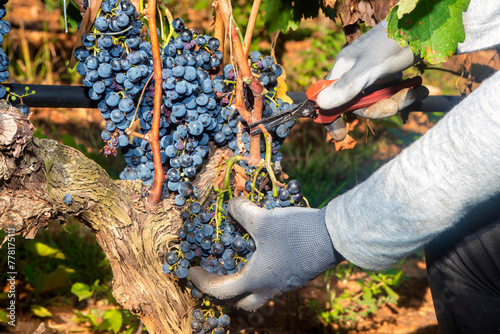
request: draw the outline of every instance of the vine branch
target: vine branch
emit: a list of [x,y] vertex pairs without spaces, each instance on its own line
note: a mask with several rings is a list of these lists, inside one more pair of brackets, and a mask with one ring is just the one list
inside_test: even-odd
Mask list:
[[[262,105],[264,90],[264,88],[257,78],[254,77],[252,73],[245,53],[233,21],[232,8],[229,0],[219,0],[219,6],[226,30],[226,33],[232,44],[239,75],[242,78],[243,84],[247,84],[254,96],[254,110],[252,113],[251,121],[253,122],[261,120],[262,114]],[[256,134],[251,136],[250,155],[248,162],[251,165],[257,165],[260,161],[260,134]]]
[[146,10],[146,15],[148,22],[154,69],[155,92],[154,93],[154,107],[151,131],[150,130],[149,137],[152,151],[155,170],[153,187],[149,195],[149,199],[151,203],[158,204],[161,199],[162,190],[164,178],[163,168],[161,160],[159,138],[159,134],[162,100],[162,69],[158,38],[156,26],[156,0],[149,0],[148,6]]
[[244,39],[243,48],[245,55],[248,55],[252,37],[257,17],[259,12],[259,8],[261,3],[261,0],[254,0],[252,6],[251,12],[248,21],[247,29],[246,30]]

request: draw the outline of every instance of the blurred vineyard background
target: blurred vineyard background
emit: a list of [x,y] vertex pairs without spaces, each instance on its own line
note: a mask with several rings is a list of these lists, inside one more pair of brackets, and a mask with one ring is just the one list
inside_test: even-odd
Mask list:
[[[233,333],[439,333],[426,277],[422,251],[386,272],[366,272],[345,263],[319,277],[304,288],[278,297],[257,313],[229,310]],[[147,333],[135,316],[119,307],[111,294],[112,274],[108,262],[91,233],[74,219],[68,216],[68,224],[63,226],[57,221],[51,222],[49,230],[39,232],[34,240],[17,239],[18,291],[18,319],[16,327],[4,326],[7,283],[3,269],[0,278],[0,332],[19,333],[33,333],[43,321],[46,331],[36,333]],[[361,120],[351,134],[358,143],[354,148],[337,152],[333,144],[325,142],[326,134],[322,127],[308,121],[298,122],[281,151],[285,156],[283,168],[290,177],[302,183],[304,193],[313,207],[323,206],[334,196],[348,190],[368,177],[374,170],[424,133],[440,118],[442,114],[410,113],[404,124],[400,115],[378,122]],[[67,68],[80,15],[73,3],[68,5],[69,33],[65,34],[61,0],[10,0],[6,18],[14,27],[2,46],[11,59],[11,81],[26,84],[81,85],[81,79],[75,71]],[[346,41],[340,25],[320,15],[317,19],[303,21],[297,31],[279,35],[275,49],[277,61],[286,69],[289,91],[304,91],[315,81],[327,76],[336,55]],[[114,179],[125,165],[121,157],[105,157],[100,151],[103,145],[100,136],[104,123],[98,110],[78,109],[32,109],[31,120],[37,129],[36,135],[53,139],[78,149],[102,165]],[[493,70],[500,67],[498,52],[489,51],[475,54],[471,57],[457,56],[437,69],[425,69],[422,75],[432,94],[466,95]],[[174,16],[182,17],[190,28],[197,27],[210,33],[212,29],[212,9],[210,0],[171,2],[169,6]],[[271,37],[263,27],[263,18],[259,17],[251,49],[267,54],[271,51]],[[234,1],[235,20],[243,30],[252,4],[249,0]],[[6,268],[6,248],[0,250],[0,268]],[[405,75],[413,76],[423,69],[410,68]]]

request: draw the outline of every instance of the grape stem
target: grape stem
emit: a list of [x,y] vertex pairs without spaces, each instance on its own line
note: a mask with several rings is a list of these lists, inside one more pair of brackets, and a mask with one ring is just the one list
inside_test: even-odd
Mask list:
[[134,131],[130,128],[127,128],[125,131],[125,132],[128,136],[132,136],[137,137],[141,139],[148,140],[146,141],[150,142],[150,138],[145,135]]
[[230,182],[230,176],[232,169],[233,164],[238,161],[245,159],[245,157],[237,155],[230,158],[226,161],[227,164],[223,186],[224,190],[222,191],[227,191],[230,199],[233,197],[232,194]]
[[[229,0],[220,0],[218,2],[227,35],[231,42],[232,49],[234,52],[236,62],[238,69],[238,76],[241,77],[244,84],[248,85],[254,96],[254,109],[252,113],[251,121],[253,122],[261,120],[262,114],[262,105],[264,88],[257,78],[254,77],[252,73],[240,39],[232,18],[232,8]],[[248,161],[249,165],[257,165],[260,161],[260,134],[252,135],[250,143],[250,156]],[[237,85],[237,97],[236,101],[240,103],[237,107],[240,112],[244,109],[243,89],[239,97],[238,84]],[[248,123],[248,118],[245,119]]]
[[134,26],[130,26],[125,29],[121,31],[106,33],[88,33],[89,35],[102,36],[108,36],[119,35],[124,33],[132,29],[133,27]]
[[272,137],[262,124],[260,124],[259,127],[264,135],[264,137],[266,141],[266,148],[265,161],[266,167],[268,171],[269,176],[272,182],[273,192],[273,196],[275,197],[278,195],[277,186],[278,185],[282,187],[285,187],[285,185],[277,181],[276,177],[273,171],[271,163],[272,149]]
[[215,9],[215,20],[214,37],[217,38],[220,42],[221,47],[222,57],[220,64],[217,69],[217,72],[212,76],[214,77],[217,75],[222,75],[223,66],[225,57],[225,42],[224,23],[221,16],[220,12],[218,9],[218,3],[214,1],[213,5]]
[[244,39],[243,48],[245,55],[248,55],[252,37],[256,21],[257,16],[259,11],[260,3],[261,5],[261,0],[254,0],[253,3],[250,15],[248,21],[247,29],[246,30]]
[[[244,89],[243,82],[240,76],[239,75],[236,79],[235,95],[234,102],[234,106],[235,108],[244,119],[247,123],[250,123],[252,118],[252,114],[246,109],[244,102],[243,87]],[[231,101],[229,102],[232,102],[233,96],[231,96]]]
[[150,82],[153,77],[154,73],[152,73],[149,77],[141,93],[140,97],[138,101],[137,106],[135,111],[133,120],[128,128],[127,127],[126,132],[128,135],[127,130],[128,132],[129,128],[132,134],[131,128],[132,128],[137,116],[138,112],[138,110],[142,101],[142,99],[147,88]]
[[[254,165],[260,162],[261,158],[260,143],[261,138],[260,134],[254,134],[256,135],[251,135],[250,140],[250,155],[249,164]],[[261,91],[259,95],[254,93],[254,108],[252,114],[252,122],[256,122],[261,120],[262,118],[263,96]]]
[[252,180],[252,187],[250,196],[250,200],[254,201],[254,191],[256,191],[256,184],[258,176],[261,170],[262,170],[264,166],[265,165],[261,163],[257,169],[256,170]]
[[157,31],[156,26],[156,15],[155,11],[157,2],[154,0],[149,0],[146,15],[148,23],[150,35],[150,41],[152,48],[152,53],[154,69],[155,90],[154,95],[154,107],[151,131],[149,133],[150,142],[153,155],[153,160],[155,169],[154,182],[148,198],[151,203],[156,204],[160,203],[164,178],[163,167],[161,161],[159,138],[159,134],[162,100],[162,70]]

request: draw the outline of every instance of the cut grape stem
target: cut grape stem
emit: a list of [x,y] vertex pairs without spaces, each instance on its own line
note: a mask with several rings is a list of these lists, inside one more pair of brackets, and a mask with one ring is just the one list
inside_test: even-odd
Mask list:
[[146,12],[146,16],[148,23],[150,35],[150,43],[152,47],[152,54],[154,70],[155,91],[154,94],[154,109],[151,129],[149,135],[155,170],[153,187],[150,192],[148,197],[151,203],[158,204],[161,199],[164,176],[160,152],[159,136],[162,98],[162,85],[163,81],[162,74],[162,67],[159,47],[159,43],[156,26],[156,12],[157,4],[156,0],[149,0]]
[[[250,146],[249,165],[255,165],[259,163],[261,159],[260,148],[260,141],[261,137],[260,134],[252,134],[250,140]],[[254,94],[254,109],[252,113],[252,122],[259,122],[262,118],[263,94]],[[256,80],[258,79],[253,78]]]
[[132,136],[137,137],[141,139],[147,140],[150,144],[151,142],[151,141],[149,137],[145,135],[134,131],[129,128],[128,127],[125,131],[125,132],[128,136]]

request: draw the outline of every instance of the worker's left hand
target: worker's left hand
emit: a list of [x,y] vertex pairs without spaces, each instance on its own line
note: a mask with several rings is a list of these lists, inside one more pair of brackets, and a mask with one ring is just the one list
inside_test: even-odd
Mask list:
[[209,295],[229,301],[238,307],[247,310],[255,310],[262,306],[276,294],[304,285],[323,272],[343,260],[342,256],[335,250],[325,223],[325,210],[305,208],[276,208],[272,210],[267,210],[244,198],[234,198],[229,201],[229,211],[254,239],[256,246],[256,251],[245,266],[236,273],[224,276],[212,274],[200,267],[194,267],[189,270],[189,277],[198,289]]

